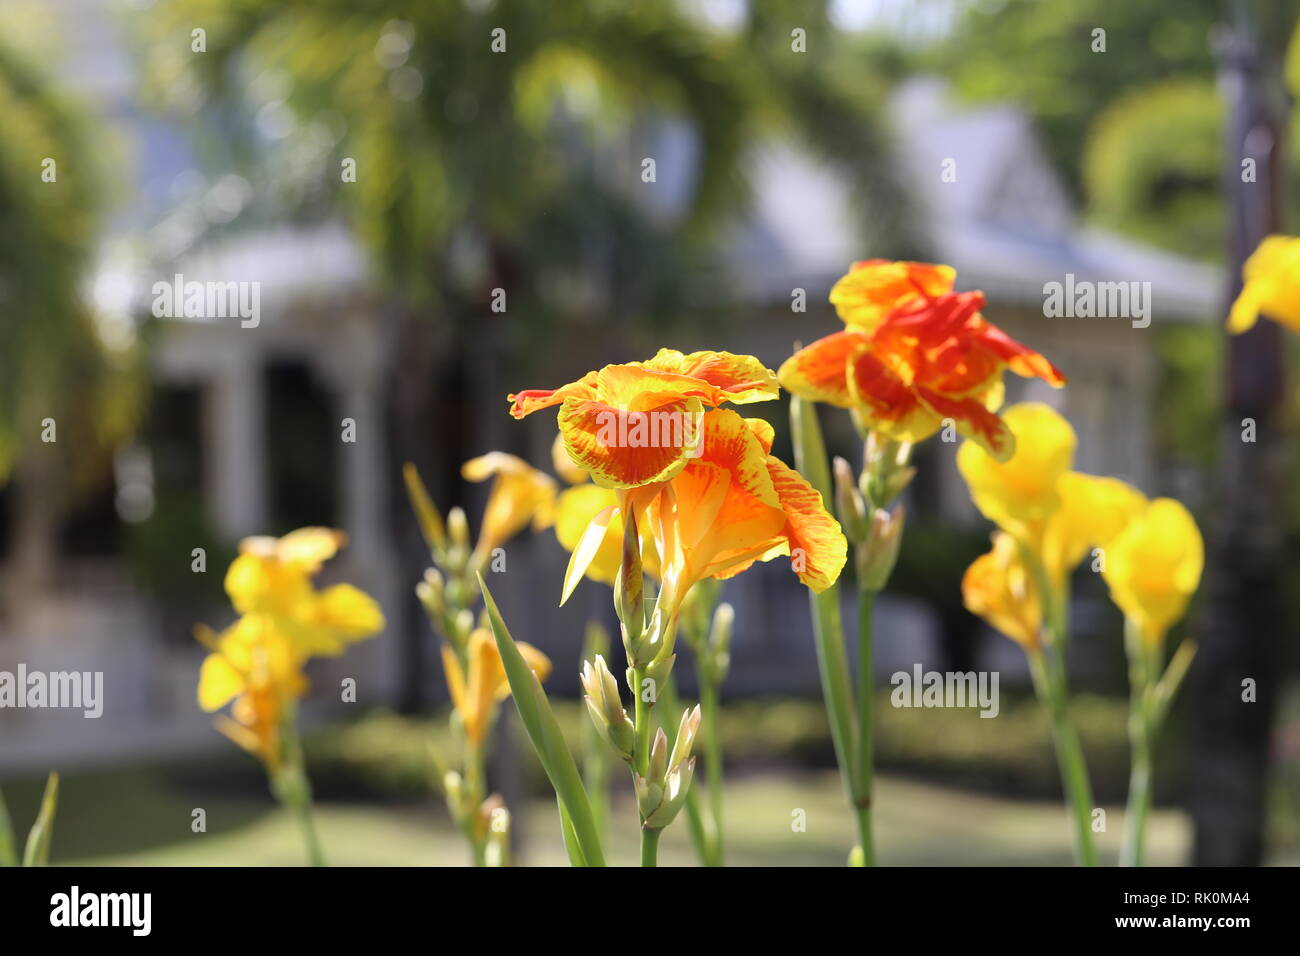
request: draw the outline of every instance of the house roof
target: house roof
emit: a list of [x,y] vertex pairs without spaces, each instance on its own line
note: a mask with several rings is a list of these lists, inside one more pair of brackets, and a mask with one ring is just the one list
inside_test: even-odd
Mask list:
[[[906,82],[896,92],[890,108],[899,174],[920,217],[932,257],[957,268],[959,288],[981,288],[993,301],[1029,305],[1043,302],[1045,282],[1063,282],[1071,272],[1077,281],[1150,281],[1155,320],[1207,320],[1222,311],[1223,277],[1218,269],[1100,230],[1081,226],[1067,190],[1045,157],[1027,115],[1008,105],[963,109],[952,103],[941,81],[925,78]],[[792,287],[827,288],[851,263],[872,253],[860,247],[851,212],[852,192],[843,177],[789,145],[776,145],[759,152],[751,173],[756,199],[754,212],[736,243],[739,278],[750,295],[762,298],[788,298]]]

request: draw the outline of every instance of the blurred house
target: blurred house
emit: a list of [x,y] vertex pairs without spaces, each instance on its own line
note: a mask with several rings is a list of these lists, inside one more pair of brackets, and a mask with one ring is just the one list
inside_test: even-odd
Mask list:
[[[385,606],[390,631],[314,674],[325,702],[341,676],[356,677],[365,705],[393,700],[405,661],[400,634],[426,625],[408,610],[421,568],[400,560],[400,497],[386,411],[394,355],[366,261],[353,237],[341,225],[307,229],[284,226],[234,233],[184,248],[171,259],[125,268],[132,307],[147,310],[153,283],[173,278],[259,283],[262,315],[256,328],[242,328],[237,318],[163,320],[152,355],[155,402],[140,441],[121,455],[114,487],[68,523],[112,528],[107,545],[79,552],[64,527],[52,541],[54,572],[39,591],[12,595],[0,625],[0,666],[105,671],[106,715],[97,721],[0,711],[1,760],[36,765],[58,756],[108,759],[129,751],[155,753],[221,744],[192,700],[201,652],[187,634],[195,619],[219,625],[230,617],[219,595],[224,553],[241,535],[331,523],[349,532],[351,545],[329,573],[371,590]],[[901,87],[894,109],[898,163],[935,258],[957,267],[960,287],[986,291],[989,318],[1057,361],[1072,379],[1064,393],[1027,384],[1008,398],[1038,397],[1062,407],[1080,432],[1079,467],[1152,486],[1151,425],[1156,329],[1167,323],[1204,320],[1217,313],[1217,277],[1199,266],[1080,228],[1074,208],[1021,114],[1008,107],[957,110],[932,81]],[[790,144],[775,144],[757,153],[751,175],[757,204],[734,237],[739,322],[722,341],[706,332],[674,345],[753,352],[776,368],[796,338],[808,342],[839,327],[824,296],[851,261],[873,254],[854,235],[845,183]],[[141,161],[134,205],[119,215],[110,244],[160,219],[178,182],[193,182],[195,163],[175,131],[143,116],[132,98],[127,63],[96,3],[61,0],[77,17],[70,43],[86,54],[72,79],[97,98],[103,115],[134,142]],[[729,694],[817,693],[805,595],[787,569],[768,565],[730,582],[728,597],[739,609]],[[556,686],[570,692],[585,614],[611,616],[607,591],[592,587],[562,612],[553,607],[564,556],[550,536],[518,543],[504,611],[557,660]],[[1155,321],[1143,330],[1122,319],[1045,318],[1043,285],[1070,275],[1091,281],[1151,281]],[[885,672],[936,659],[940,642],[934,615],[916,601],[885,600],[880,611],[878,664]],[[974,520],[946,447],[936,440],[924,448],[932,503],[955,521]],[[808,314],[789,311],[794,289],[806,289]],[[555,365],[583,352],[582,333],[571,351],[556,347]],[[206,571],[192,572],[192,548],[205,546]],[[162,536],[142,543],[131,529],[148,526]],[[942,178],[946,160],[955,160],[956,180]],[[157,585],[140,583],[152,559]]]

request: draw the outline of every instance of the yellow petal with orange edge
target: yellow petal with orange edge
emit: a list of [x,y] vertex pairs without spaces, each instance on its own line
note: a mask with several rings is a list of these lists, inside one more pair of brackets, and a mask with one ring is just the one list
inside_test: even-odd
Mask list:
[[640,395],[634,397],[634,404],[616,405],[586,400],[565,401],[558,415],[558,423],[567,451],[574,462],[589,472],[595,484],[611,488],[630,488],[668,480],[680,471],[695,443],[701,404],[698,398],[669,401],[663,404],[647,404],[651,399]]
[[716,406],[726,402],[741,404],[774,399],[778,396],[779,388],[776,374],[753,356],[714,351],[700,351],[688,354],[673,349],[660,349],[656,356],[648,361],[631,365],[654,371],[682,376],[711,386],[711,391],[683,393],[696,394],[707,404]]
[[839,523],[828,511],[819,493],[796,471],[774,457],[768,455],[766,463],[786,519],[784,534],[793,566],[801,581],[815,592],[820,593],[836,582],[845,564],[847,556],[847,542]]

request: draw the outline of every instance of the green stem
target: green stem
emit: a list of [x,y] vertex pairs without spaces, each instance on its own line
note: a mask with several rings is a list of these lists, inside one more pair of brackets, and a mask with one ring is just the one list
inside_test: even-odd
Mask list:
[[1152,800],[1152,739],[1156,730],[1147,706],[1154,669],[1149,650],[1132,621],[1126,620],[1125,640],[1130,672],[1130,709],[1128,725],[1131,753],[1130,783],[1126,813],[1124,839],[1120,859],[1121,866],[1139,867],[1143,865],[1145,827]]
[[651,736],[651,726],[650,703],[644,700],[642,689],[645,678],[645,668],[632,668],[633,683],[635,739],[634,758],[636,772],[643,776],[647,774]]
[[1120,861],[1121,866],[1139,867],[1143,865],[1144,835],[1146,821],[1151,803],[1152,771],[1149,737],[1144,726],[1139,728],[1135,724],[1146,724],[1139,718],[1130,716],[1130,737],[1133,750],[1124,840]]
[[272,787],[284,806],[293,814],[302,832],[310,866],[325,866],[326,862],[316,829],[313,815],[311,787],[305,771],[305,762],[294,708],[289,707],[284,719],[284,763],[272,777]]
[[1077,863],[1086,866],[1096,866],[1098,862],[1091,829],[1092,793],[1081,745],[1067,713],[1063,678],[1051,674],[1041,651],[1030,651],[1029,658],[1035,686],[1040,701],[1048,712],[1052,722],[1053,736],[1062,782],[1072,814],[1075,832],[1075,853]]
[[857,785],[855,804],[863,866],[874,866],[874,845],[872,827],[873,774],[874,768],[872,708],[874,703],[873,644],[873,619],[875,592],[859,586],[858,593],[858,669],[857,706],[858,728],[856,762],[855,766]]
[[656,828],[650,829],[642,828],[640,846],[642,867],[657,867],[657,850],[661,829]]
[[[856,806],[856,782],[852,769],[852,749],[855,736],[853,695],[841,621],[838,585],[832,585],[820,594],[809,591],[820,681],[833,743],[844,786],[851,804]],[[796,396],[791,398],[790,414],[796,467],[818,493],[827,507],[834,501],[825,447],[817,417],[815,405]]]
[[701,681],[700,689],[701,701],[701,736],[704,749],[704,759],[712,824],[712,839],[708,842],[707,866],[724,866],[723,793],[723,770],[719,729],[719,688],[712,681]]

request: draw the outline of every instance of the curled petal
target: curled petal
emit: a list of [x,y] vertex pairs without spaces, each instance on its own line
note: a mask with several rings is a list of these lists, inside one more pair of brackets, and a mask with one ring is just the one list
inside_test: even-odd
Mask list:
[[510,394],[506,399],[512,403],[511,416],[517,419],[521,419],[536,411],[559,404],[570,398],[594,398],[597,372],[593,371],[588,373],[579,380],[556,389],[532,389]]

